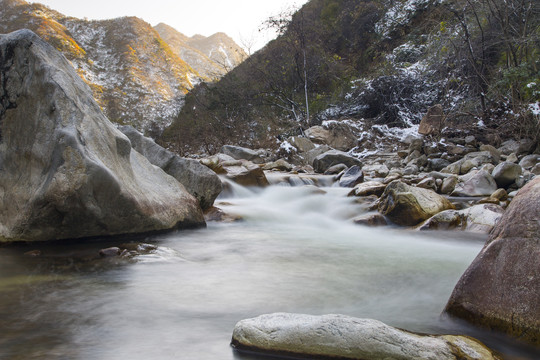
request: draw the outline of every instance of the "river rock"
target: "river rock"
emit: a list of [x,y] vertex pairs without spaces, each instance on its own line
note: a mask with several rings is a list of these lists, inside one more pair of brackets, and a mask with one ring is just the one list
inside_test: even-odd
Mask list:
[[446,167],[450,165],[450,163],[448,160],[439,158],[434,158],[432,159],[428,159],[428,165],[431,170],[436,171],[440,171]]
[[376,181],[367,181],[369,182],[364,182],[356,185],[353,189],[347,196],[357,196],[359,197],[364,196],[368,196],[372,195],[381,196],[385,189],[387,185],[383,183]]
[[298,150],[298,152],[302,153],[307,152],[315,148],[315,146],[312,141],[305,137],[304,137],[295,136],[287,138],[288,142]]
[[506,157],[505,161],[507,162],[514,163],[518,163],[519,160],[518,159],[517,155],[514,153],[512,153]]
[[329,146],[325,145],[321,145],[316,147],[315,148],[299,155],[303,161],[301,163],[305,164],[306,165],[313,166],[314,162],[315,159],[320,155],[332,150]]
[[485,164],[496,164],[497,162],[495,157],[488,151],[482,151],[480,152],[473,152],[466,155],[460,160],[457,161],[442,169],[441,172],[454,174],[461,175],[466,174],[474,168],[479,168]]
[[351,167],[355,165],[359,166],[361,168],[363,164],[360,160],[342,151],[336,150],[330,150],[318,156],[314,159],[313,166],[315,171],[319,173],[323,173],[329,168],[334,165],[339,164],[344,164],[348,167]]
[[247,160],[252,162],[256,164],[260,164],[264,163],[264,160],[260,153],[254,150],[238,146],[229,145],[225,145],[221,148],[220,153],[228,155],[237,160]]
[[226,173],[226,177],[231,180],[243,186],[256,187],[264,187],[269,185],[268,179],[266,177],[262,168],[256,164],[246,160],[242,160],[242,161],[230,163],[226,162],[222,163],[222,167]]
[[418,230],[447,230],[456,229],[460,230],[488,234],[505,212],[501,206],[493,204],[480,204],[461,210],[450,210],[444,211],[435,215],[420,226]]
[[268,163],[263,166],[263,170],[272,170],[287,171],[291,171],[293,168],[293,166],[283,159],[279,159],[273,162],[269,163]]
[[384,164],[372,164],[368,165],[363,165],[362,170],[366,176],[368,176],[372,178],[384,178],[388,175],[390,171],[386,165]]
[[132,148],[143,155],[154,165],[158,166],[181,183],[191,195],[193,195],[199,202],[202,209],[205,210],[211,207],[215,200],[222,190],[222,183],[216,173],[196,160],[183,158],[165,149],[157,144],[151,139],[144,136],[138,131],[130,126],[120,126],[119,130],[123,132],[131,141]]
[[363,182],[364,178],[364,175],[362,170],[359,166],[355,165],[346,170],[339,180],[339,186],[342,187],[353,187],[359,183]]
[[494,146],[486,144],[484,144],[480,146],[479,149],[481,152],[486,151],[490,152],[493,157],[494,157],[495,163],[497,163],[500,161],[501,155],[500,151],[495,148]]
[[1,130],[0,153],[0,239],[10,241],[40,241],[56,239],[67,239],[158,231],[181,227],[205,225],[202,212],[197,201],[178,181],[150,163],[147,159],[132,149],[129,139],[111,124],[93,98],[91,90],[82,80],[70,64],[60,53],[29,30],[22,30],[6,35],[0,35],[0,116]]
[[525,341],[540,345],[540,260],[540,223],[538,215],[540,211],[540,178],[535,178],[521,189],[510,204],[506,212],[494,228],[483,249],[463,275],[457,284],[445,309],[447,313],[478,325],[501,331]]
[[[436,192],[438,189],[437,181],[435,178],[431,177],[427,177],[419,182],[416,186],[420,188],[423,188],[432,190]],[[440,179],[439,182],[440,180],[442,184],[442,182]]]
[[512,162],[505,161],[497,165],[493,170],[492,175],[496,182],[499,187],[505,188],[514,183],[519,177],[522,174],[523,170],[521,166]]
[[459,181],[451,195],[454,196],[475,197],[476,196],[489,196],[498,189],[497,184],[494,179],[490,174],[482,170],[477,171],[473,171],[470,173],[461,177],[460,177]]
[[275,355],[298,356],[305,358],[367,359],[374,360],[392,359],[443,360],[498,359],[488,348],[478,341],[469,337],[444,335],[440,336],[421,335],[394,328],[376,320],[355,318],[342,315],[325,315],[319,316],[283,313],[275,313],[244,320],[237,323],[233,331],[232,344],[236,349],[252,351]]
[[381,197],[378,210],[396,224],[406,226],[414,226],[440,212],[445,210],[454,209],[454,206],[445,198],[431,190],[410,186],[400,181],[394,181],[387,186]]
[[532,154],[524,157],[523,157],[519,163],[520,166],[524,169],[531,170],[536,164],[540,163],[540,155],[536,154]]
[[354,224],[372,227],[384,226],[388,225],[387,221],[383,215],[376,213],[378,214],[369,214],[361,215],[353,219]]
[[502,143],[498,150],[501,154],[508,155],[514,153],[518,155],[525,153],[530,153],[534,149],[535,143],[532,139],[522,139],[518,141],[516,140],[508,140]]
[[102,249],[99,251],[99,255],[102,257],[115,257],[120,255],[121,251],[121,249],[117,247],[112,247],[108,248]]
[[438,104],[428,109],[427,113],[425,115],[422,119],[419,126],[418,133],[424,135],[432,135],[440,133],[442,129],[444,121],[444,116],[443,109],[442,105]]
[[346,124],[338,122],[331,122],[324,126],[313,126],[305,131],[306,136],[314,143],[319,144],[327,145],[335,149],[342,151],[347,151],[355,147],[358,141],[351,127]]
[[347,165],[340,163],[341,164],[337,164],[330,167],[324,172],[324,175],[338,175],[344,173],[344,171],[348,169]]

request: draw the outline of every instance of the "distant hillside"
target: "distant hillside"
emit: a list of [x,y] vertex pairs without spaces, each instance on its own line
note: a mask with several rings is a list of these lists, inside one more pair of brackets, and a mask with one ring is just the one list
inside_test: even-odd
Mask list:
[[178,56],[151,25],[136,17],[127,17],[109,20],[89,21],[65,16],[41,4],[33,4],[20,0],[0,0],[0,33],[6,33],[23,28],[32,30],[63,53],[70,60],[81,76],[92,88],[96,99],[112,121],[123,124],[130,124],[147,133],[157,134],[172,121],[182,107],[185,94],[197,83],[201,80],[201,75],[187,62]]
[[284,18],[271,22],[282,32],[280,36],[214,84],[200,84],[191,91],[178,118],[164,133],[161,141],[181,152],[213,152],[224,143],[235,143],[247,146],[277,146],[280,135],[298,133],[310,126],[323,123],[328,120],[354,119],[368,128],[376,125],[380,129],[415,127],[429,107],[438,103],[442,104],[448,121],[463,129],[475,127],[483,131],[492,131],[495,136],[502,134],[537,136],[540,93],[540,3],[532,0],[311,0],[292,16],[292,20]]
[[154,27],[175,53],[187,62],[204,78],[208,80],[214,80],[219,78],[238,65],[248,57],[245,51],[228,36],[223,33],[217,33],[209,37],[198,35],[189,38],[168,25],[161,23]]

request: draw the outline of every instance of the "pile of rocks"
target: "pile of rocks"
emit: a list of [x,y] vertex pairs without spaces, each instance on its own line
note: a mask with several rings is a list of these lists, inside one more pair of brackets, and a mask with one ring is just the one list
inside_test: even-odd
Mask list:
[[[383,153],[360,159],[349,153],[329,147],[338,143],[335,132],[318,127],[306,132],[309,137],[289,137],[275,157],[262,150],[257,151],[229,146],[224,147],[221,153],[202,162],[219,173],[226,173],[228,178],[249,186],[267,185],[266,181],[254,180],[265,176],[257,168],[256,161],[262,170],[286,172],[290,174],[286,179],[289,185],[317,185],[316,177],[294,174],[319,174],[332,175],[334,183],[344,187],[351,187],[350,195],[371,203],[372,212],[360,215],[353,221],[365,225],[379,225],[392,224],[417,228],[421,230],[452,229],[488,233],[503,213],[516,191],[540,173],[540,154],[534,154],[534,143],[529,140],[508,140],[496,148],[487,144],[480,144],[471,136],[465,138],[434,142],[424,140],[421,136],[405,139],[403,150],[390,153]],[[355,146],[351,141],[340,142],[341,150]],[[246,181],[246,175],[257,171],[257,176]],[[236,180],[239,172],[243,176]]]

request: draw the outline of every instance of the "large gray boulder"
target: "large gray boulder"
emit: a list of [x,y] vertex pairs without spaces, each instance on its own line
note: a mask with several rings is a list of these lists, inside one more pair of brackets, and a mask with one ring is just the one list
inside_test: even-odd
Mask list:
[[356,136],[352,127],[345,123],[339,122],[330,122],[323,126],[313,126],[305,131],[305,135],[315,144],[327,145],[335,149],[342,151],[348,151],[356,146],[358,142],[358,137]]
[[204,225],[203,215],[196,199],[189,194],[181,184],[158,168],[150,164],[147,159],[132,149],[129,140],[108,121],[93,98],[91,90],[81,79],[67,60],[57,51],[28,29],[0,36],[0,239],[6,241],[40,241],[150,232],[182,227]]
[[355,318],[342,315],[328,315],[318,316],[284,313],[275,313],[244,320],[237,323],[233,331],[232,344],[236,349],[259,352],[275,355],[282,355],[306,358],[326,358],[384,360],[388,359],[403,360],[415,359],[420,360],[470,360],[474,359],[481,360],[498,359],[495,355],[481,343],[469,337],[446,335],[439,336],[421,335],[394,328],[376,320]]
[[450,195],[455,196],[468,197],[483,196],[489,196],[498,189],[497,184],[492,176],[487,172],[483,170],[475,170],[459,178],[459,181],[455,188]]
[[446,198],[429,189],[420,188],[408,185],[398,180],[389,184],[382,195],[378,207],[379,212],[386,216],[393,222],[399,225],[406,226],[414,226],[442,211],[456,208]]
[[225,145],[221,148],[220,153],[228,155],[237,160],[247,160],[257,164],[261,164],[264,163],[264,160],[260,153],[256,151],[251,149],[238,146],[230,145]]
[[205,210],[212,206],[215,200],[222,190],[222,183],[217,174],[209,168],[196,160],[183,158],[165,149],[157,144],[151,139],[144,136],[138,131],[130,126],[120,126],[119,130],[123,132],[129,139],[133,148],[148,159],[154,165],[159,167],[172,176],[182,184],[190,194],[194,196],[199,202],[202,209]]
[[516,181],[523,172],[523,170],[521,166],[517,164],[510,162],[506,161],[502,162],[495,167],[492,173],[494,179],[499,187],[507,187],[511,185],[516,182]]
[[336,150],[330,150],[316,157],[313,162],[313,166],[315,171],[319,173],[323,173],[329,168],[334,165],[339,164],[345,164],[348,168],[356,165],[362,168],[363,164],[360,160],[342,151]]
[[540,219],[540,178],[536,177],[519,191],[494,229],[484,247],[463,275],[457,284],[445,309],[447,313],[485,327],[502,331],[523,340],[540,346]]

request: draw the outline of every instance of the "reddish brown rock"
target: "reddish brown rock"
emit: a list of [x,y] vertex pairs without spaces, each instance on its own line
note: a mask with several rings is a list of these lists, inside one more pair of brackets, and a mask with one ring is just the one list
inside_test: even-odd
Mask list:
[[429,135],[436,134],[440,132],[442,128],[444,120],[444,117],[442,105],[438,104],[428,109],[427,113],[422,119],[420,123],[418,132],[423,135]]
[[488,241],[480,253],[460,279],[453,292],[445,310],[448,314],[464,319],[478,325],[503,332],[533,344],[540,344],[540,203],[540,178],[536,178],[520,190],[499,222],[494,228]]

